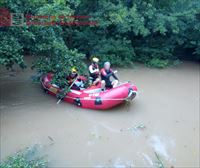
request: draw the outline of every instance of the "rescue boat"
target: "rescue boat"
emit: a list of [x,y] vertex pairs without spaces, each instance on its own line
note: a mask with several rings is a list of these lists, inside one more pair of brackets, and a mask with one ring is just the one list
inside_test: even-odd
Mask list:
[[[120,84],[114,88],[110,89],[107,89],[104,91],[101,90],[100,86],[94,86],[81,90],[72,90],[72,89],[67,93],[63,99],[63,101],[74,104],[82,108],[96,109],[101,110],[109,109],[114,107],[128,100],[129,101],[133,100],[136,97],[137,93],[137,87],[129,82],[125,82],[125,83]],[[51,95],[56,96],[62,91],[59,87],[52,83],[53,74],[52,73],[48,73],[41,78],[41,84],[45,92]]]

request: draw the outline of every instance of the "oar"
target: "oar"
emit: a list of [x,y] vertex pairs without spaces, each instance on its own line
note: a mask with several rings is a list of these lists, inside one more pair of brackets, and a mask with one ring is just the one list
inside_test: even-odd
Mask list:
[[[74,84],[75,83],[79,76],[77,76],[73,82],[68,88],[68,89],[72,89],[71,88]],[[58,105],[62,99],[61,97],[57,102]],[[66,95],[66,94],[65,93],[65,95]],[[65,97],[65,96],[64,95],[64,97]]]

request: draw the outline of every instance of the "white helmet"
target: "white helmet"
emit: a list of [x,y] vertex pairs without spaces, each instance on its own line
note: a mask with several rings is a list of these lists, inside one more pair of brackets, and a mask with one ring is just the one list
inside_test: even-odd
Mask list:
[[110,66],[110,61],[109,63],[108,61],[104,63],[104,68],[106,66]]

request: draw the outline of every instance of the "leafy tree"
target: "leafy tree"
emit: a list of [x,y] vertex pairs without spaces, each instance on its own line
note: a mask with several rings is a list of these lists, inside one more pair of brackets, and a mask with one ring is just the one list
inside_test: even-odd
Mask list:
[[23,59],[23,57],[22,53],[23,49],[21,45],[20,44],[17,39],[8,33],[4,32],[0,32],[0,56],[1,54],[0,60],[0,64],[1,64],[5,66],[9,69],[10,68],[16,63],[20,65],[20,67],[24,68],[25,66]]
[[[85,21],[95,20],[98,22],[98,26],[74,26],[76,27],[58,25],[48,26],[34,26],[12,27],[1,27],[0,38],[1,42],[0,51],[0,63],[10,68],[15,63],[24,68],[23,55],[28,54],[34,55],[38,58],[33,67],[37,68],[38,71],[45,73],[50,70],[55,73],[58,79],[66,73],[68,73],[70,68],[75,65],[81,70],[86,66],[84,62],[85,55],[88,59],[93,55],[97,55],[101,61],[110,60],[113,64],[122,66],[137,61],[144,63],[149,66],[160,67],[162,68],[172,64],[179,59],[183,59],[200,60],[200,0],[171,0],[167,1],[161,0],[108,0],[96,0],[92,1],[88,0],[52,0],[48,1],[44,0],[10,0],[6,1],[1,1],[0,5],[8,8],[11,12],[38,15],[44,15],[55,16],[43,21],[60,21],[59,15],[87,15],[92,16]],[[75,18],[69,18],[64,21],[75,21]]]

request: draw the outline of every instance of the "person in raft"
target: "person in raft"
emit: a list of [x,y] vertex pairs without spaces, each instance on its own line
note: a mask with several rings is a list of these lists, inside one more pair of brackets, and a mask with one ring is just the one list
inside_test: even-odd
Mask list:
[[71,69],[71,73],[67,76],[68,85],[72,88],[71,89],[77,90],[81,90],[84,89],[84,83],[86,80],[87,79],[83,77],[78,75],[78,71],[77,71],[76,67],[74,67]]
[[[110,67],[111,66],[110,62],[105,62],[104,64],[104,68],[101,69],[101,80],[104,81],[105,81],[105,87],[108,88],[112,88],[116,87],[119,81],[118,77],[114,74],[118,72],[117,71],[113,71]],[[115,80],[111,81],[110,79],[111,75]]]
[[93,85],[97,85],[100,81],[101,80],[100,77],[100,73],[98,64],[99,60],[97,57],[93,57],[92,60],[92,62],[90,66],[89,67],[90,81],[91,84]]

